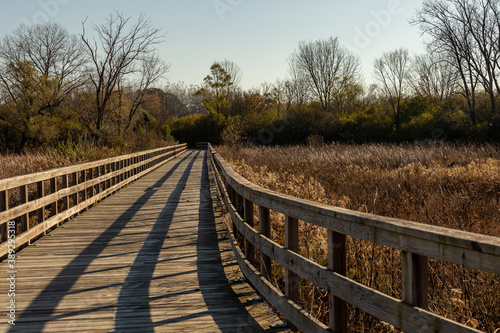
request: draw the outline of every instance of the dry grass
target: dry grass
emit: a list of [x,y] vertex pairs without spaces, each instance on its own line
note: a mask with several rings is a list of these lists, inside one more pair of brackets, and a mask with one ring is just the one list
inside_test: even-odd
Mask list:
[[34,173],[54,168],[57,168],[72,165],[72,161],[66,157],[54,150],[49,152],[43,153],[38,152],[19,154],[12,154],[0,155],[0,179],[13,177],[26,174]]
[[[307,199],[350,209],[500,237],[500,148],[494,145],[409,144],[403,145],[385,145],[379,144],[359,145],[334,144],[314,146],[278,148],[244,148],[218,147],[218,152],[244,177],[257,184],[276,191]],[[500,277],[431,259],[430,264],[429,288],[430,310],[441,315],[488,332],[494,332],[500,325]],[[401,298],[401,253],[396,250],[348,237],[348,277],[395,297]],[[326,263],[326,231],[301,221],[301,254],[322,264]],[[325,322],[327,321],[327,293],[305,282],[301,287],[302,305]],[[354,308],[350,308],[349,317],[350,330],[360,332],[377,331],[394,332],[392,327]],[[273,214],[273,239],[282,244],[284,217],[280,214]],[[278,286],[282,286],[283,280],[281,269],[276,266],[274,280]]]

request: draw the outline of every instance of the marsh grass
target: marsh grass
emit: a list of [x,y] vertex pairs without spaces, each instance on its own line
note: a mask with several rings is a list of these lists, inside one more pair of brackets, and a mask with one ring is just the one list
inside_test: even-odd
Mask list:
[[[310,200],[344,208],[466,231],[500,237],[500,148],[495,145],[413,144],[371,144],[359,145],[337,144],[316,144],[311,146],[247,148],[222,146],[216,149],[239,174],[254,183],[279,192]],[[431,259],[429,263],[429,308],[433,312],[462,323],[492,333],[500,326],[500,277],[494,275]],[[401,255],[400,251],[354,238],[347,237],[347,277],[394,297],[401,298]],[[324,229],[300,222],[300,254],[325,266],[327,237]],[[324,322],[328,321],[326,292],[303,280],[301,288],[301,305]],[[350,306],[349,311],[349,330],[359,332],[396,332],[393,327]],[[272,212],[272,239],[282,245],[284,237],[284,216]],[[283,289],[283,269],[273,267],[273,282]]]

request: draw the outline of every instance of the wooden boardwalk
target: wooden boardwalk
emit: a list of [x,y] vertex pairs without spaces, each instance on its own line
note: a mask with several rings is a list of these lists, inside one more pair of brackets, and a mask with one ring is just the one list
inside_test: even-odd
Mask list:
[[7,262],[0,263],[0,332],[240,332],[277,331],[273,326],[281,323],[263,302],[250,301],[257,296],[247,284],[233,281],[242,277],[233,255],[224,227],[214,214],[204,151],[189,151],[110,197],[18,253],[16,261],[16,326],[7,325],[8,289]]

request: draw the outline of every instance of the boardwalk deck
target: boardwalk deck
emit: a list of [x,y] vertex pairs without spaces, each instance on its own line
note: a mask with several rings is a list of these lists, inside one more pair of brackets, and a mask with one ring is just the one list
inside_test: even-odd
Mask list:
[[272,326],[281,323],[264,303],[247,301],[257,296],[247,284],[231,282],[241,277],[222,224],[214,218],[205,157],[206,152],[189,151],[117,193],[20,252],[16,261],[16,326],[7,325],[8,287],[6,261],[0,265],[0,332],[134,332],[240,332],[277,331]]

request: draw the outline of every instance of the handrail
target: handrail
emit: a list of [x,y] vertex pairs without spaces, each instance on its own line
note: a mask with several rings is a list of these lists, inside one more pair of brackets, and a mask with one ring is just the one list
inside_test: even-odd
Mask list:
[[[252,183],[237,174],[221,156],[209,145],[208,158],[218,194],[230,215],[233,223],[233,233],[242,235],[245,241],[244,252],[238,245],[235,235],[229,233],[237,260],[244,274],[263,296],[296,327],[305,332],[347,332],[346,302],[406,332],[475,332],[479,331],[427,311],[427,259],[432,258],[500,275],[500,238],[353,211],[297,198],[266,189]],[[346,277],[346,235],[402,250],[402,269],[403,287],[402,300],[387,295],[352,280]],[[298,254],[298,220],[328,229],[328,267],[322,266]],[[298,275],[330,293],[330,314],[329,327],[321,323],[298,306]],[[270,239],[270,210],[285,214],[285,246],[281,246]],[[285,296],[269,282],[270,259],[285,267]],[[254,228],[253,205],[259,206],[259,232]],[[260,272],[254,267],[255,247],[260,251]]]
[[25,175],[0,180],[0,258],[4,258],[9,252],[9,230],[15,229],[15,246],[20,247],[45,234],[50,229],[59,225],[92,205],[153,170],[187,150],[187,144],[182,144],[119,156],[92,162]]

